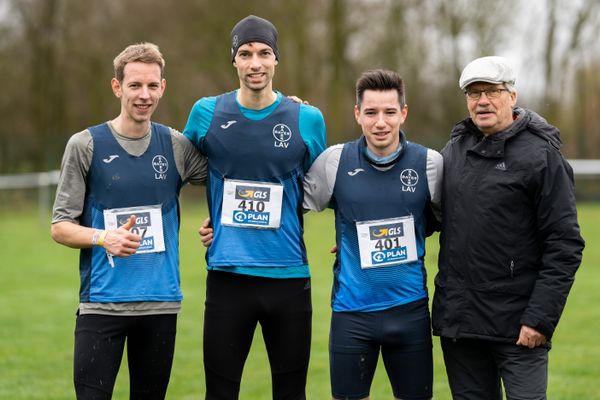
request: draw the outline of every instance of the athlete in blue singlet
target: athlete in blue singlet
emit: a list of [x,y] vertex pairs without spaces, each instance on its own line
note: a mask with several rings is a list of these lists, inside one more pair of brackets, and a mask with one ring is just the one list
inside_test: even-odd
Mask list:
[[164,399],[170,375],[175,341],[177,314],[181,307],[182,294],[180,286],[178,246],[179,216],[179,192],[184,182],[204,183],[207,171],[207,161],[180,132],[150,121],[167,84],[163,77],[164,60],[157,46],[149,43],[128,46],[114,61],[115,75],[111,82],[114,95],[121,99],[121,114],[113,120],[87,129],[72,136],[65,149],[52,219],[52,236],[58,243],[80,249],[80,301],[75,328],[74,381],[77,399],[110,399],[126,342],[127,346],[131,398]]
[[237,399],[243,367],[250,348],[257,323],[261,325],[272,373],[273,399],[304,399],[310,349],[312,311],[310,289],[310,276],[303,236],[302,211],[302,181],[306,170],[325,147],[325,125],[320,111],[314,107],[294,102],[272,89],[272,80],[278,60],[277,31],[269,21],[250,15],[237,23],[231,32],[233,65],[238,70],[240,89],[214,97],[202,98],[193,106],[184,133],[208,159],[208,173],[207,196],[210,216],[214,229],[214,241],[207,253],[208,271],[203,343],[207,399]]
[[424,261],[426,237],[430,228],[438,225],[433,211],[439,210],[443,161],[439,153],[407,140],[401,129],[407,115],[403,81],[394,71],[374,70],[363,74],[356,84],[357,102],[354,115],[364,134],[358,140],[329,148],[319,156],[306,175],[304,185],[304,209],[320,211],[329,206],[335,210],[337,255],[333,270],[334,277],[330,339],[330,370],[333,399],[364,399],[368,397],[380,350],[396,399],[429,399],[432,395],[432,346]]

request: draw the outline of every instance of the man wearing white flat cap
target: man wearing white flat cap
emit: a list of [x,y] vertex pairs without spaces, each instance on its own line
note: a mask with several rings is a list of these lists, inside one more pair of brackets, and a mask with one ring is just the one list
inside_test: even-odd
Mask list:
[[454,399],[502,399],[504,389],[507,399],[546,399],[548,354],[553,336],[580,263],[584,246],[577,220],[572,169],[560,153],[561,142],[558,129],[550,125],[536,113],[516,106],[515,73],[505,57],[479,57],[465,67],[458,83],[465,94],[469,117],[454,126],[449,141],[441,152],[444,158],[444,172],[442,192],[442,232],[440,238],[439,271],[436,277],[432,316],[434,334],[440,336],[450,388]]

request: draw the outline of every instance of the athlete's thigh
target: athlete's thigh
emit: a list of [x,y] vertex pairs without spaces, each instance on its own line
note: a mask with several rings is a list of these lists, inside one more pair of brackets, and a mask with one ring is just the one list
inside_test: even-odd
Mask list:
[[176,334],[177,314],[163,314],[136,317],[136,322],[130,331],[127,338],[127,346],[128,362],[130,377],[131,399],[164,399],[170,376],[174,351]]
[[269,359],[273,382],[273,399],[300,399],[304,397],[310,353],[312,314],[310,283],[308,277],[298,279],[272,279],[265,281],[260,296],[264,305],[264,313],[260,318],[263,336]]
[[478,400],[483,399],[502,400],[502,387],[497,365],[491,349],[492,342],[473,339],[453,339],[441,337],[440,341],[442,349],[450,388],[454,400]]
[[74,383],[78,399],[111,399],[116,377],[121,363],[127,328],[127,317],[120,317],[91,314],[85,314],[77,316],[75,332],[74,359]]
[[427,300],[422,300],[382,311],[381,317],[382,333],[382,356],[395,397],[405,399],[428,399],[432,397],[433,370],[432,343],[429,314]]
[[205,305],[203,338],[204,362],[208,380],[210,375],[225,377],[230,380],[239,382],[242,372],[252,341],[258,318],[259,306],[258,301],[248,288],[253,285],[253,280],[234,274],[210,271],[207,280],[207,291]]
[[531,349],[527,347],[501,343],[493,347],[494,353],[503,383],[507,400],[541,400],[546,399],[546,395],[548,374],[548,349],[541,347]]
[[280,369],[287,370],[299,366],[307,366],[310,352],[312,315],[310,284],[308,279],[272,279],[261,291],[262,304],[266,304],[260,317],[260,321],[266,348],[274,370]]
[[377,364],[380,346],[377,337],[377,321],[371,313],[358,313],[332,312],[329,347],[330,365],[330,373],[332,396],[336,399],[361,399],[368,396]]

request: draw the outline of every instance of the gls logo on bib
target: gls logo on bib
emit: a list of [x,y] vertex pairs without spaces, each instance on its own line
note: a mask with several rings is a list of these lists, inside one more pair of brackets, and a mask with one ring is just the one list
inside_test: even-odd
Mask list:
[[235,198],[237,199],[270,201],[270,188],[260,187],[246,186],[238,185],[236,188]]

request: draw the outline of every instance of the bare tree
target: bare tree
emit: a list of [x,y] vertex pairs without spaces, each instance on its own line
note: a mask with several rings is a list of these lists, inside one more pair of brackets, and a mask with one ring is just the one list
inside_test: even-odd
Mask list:
[[435,148],[442,146],[453,123],[467,115],[457,83],[460,71],[470,59],[512,49],[525,42],[522,58],[537,71],[542,85],[536,110],[560,127],[566,140],[565,151],[571,156],[595,156],[598,140],[594,108],[598,103],[596,71],[599,65],[600,41],[597,37],[600,15],[600,0],[545,0],[540,23],[532,24],[518,1],[426,0],[250,0],[179,0],[176,6],[163,0],[105,0],[94,2],[75,0],[5,0],[0,16],[0,71],[4,79],[0,111],[0,170],[5,171],[33,170],[57,167],[65,142],[72,133],[112,117],[119,110],[110,87],[113,57],[127,45],[135,42],[150,41],[159,45],[167,60],[165,74],[168,83],[166,95],[155,118],[182,130],[194,102],[199,98],[235,89],[238,81],[231,61],[229,33],[234,23],[250,13],[273,20],[280,31],[281,60],[274,86],[288,94],[297,94],[322,109],[327,123],[329,144],[354,139],[360,132],[353,118],[354,83],[362,71],[374,68],[396,69],[405,79],[410,112],[406,128],[410,138]]
[[599,60],[597,56],[598,44],[597,29],[600,13],[600,0],[592,0],[573,2],[568,2],[560,0],[546,0],[547,23],[546,34],[544,38],[544,52],[543,56],[545,85],[543,111],[550,121],[562,127],[563,136],[574,140],[567,141],[566,152],[577,157],[586,157],[591,155],[593,147],[588,147],[588,142],[597,140],[598,133],[595,127],[587,123],[595,112],[588,112],[590,104],[597,104],[599,95],[589,89],[597,86],[597,77],[589,72],[597,68]]

